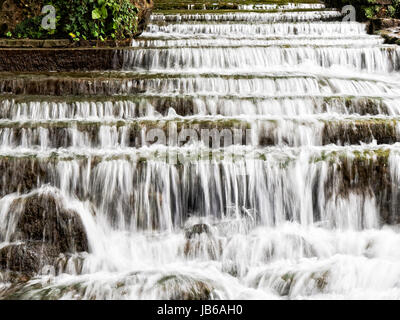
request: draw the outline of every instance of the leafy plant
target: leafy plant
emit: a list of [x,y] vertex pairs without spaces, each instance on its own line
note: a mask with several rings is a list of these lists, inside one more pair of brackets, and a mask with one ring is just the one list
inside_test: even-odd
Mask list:
[[131,38],[135,33],[137,29],[137,16],[138,10],[130,0],[81,0],[77,6],[77,0],[45,0],[42,5],[51,5],[55,7],[56,11],[56,30],[46,30],[41,27],[42,16],[35,17],[24,21],[19,24],[12,33],[13,37],[22,38],[42,39],[53,38],[64,38],[68,37],[76,41],[83,39],[97,39],[101,40],[112,39],[124,39]]
[[375,6],[370,6],[372,7],[367,7],[364,9],[366,17],[370,19],[374,17],[376,13],[376,11]]
[[340,8],[346,5],[352,5],[356,8],[357,12],[357,17],[360,19],[365,20],[366,18],[371,19],[377,17],[381,14],[384,18],[384,16],[395,18],[400,18],[400,0],[392,0],[390,5],[386,7],[379,4],[377,0],[326,0],[325,2],[330,6]]

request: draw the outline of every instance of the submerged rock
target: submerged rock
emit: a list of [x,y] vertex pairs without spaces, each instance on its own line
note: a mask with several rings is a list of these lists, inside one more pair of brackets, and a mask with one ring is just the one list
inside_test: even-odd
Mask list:
[[[25,283],[29,281],[30,280],[30,276],[27,274],[22,273],[18,272],[10,271],[2,271],[4,272],[0,272],[0,282],[2,282],[4,286],[5,283],[11,284],[16,283]],[[2,290],[0,288],[0,295],[1,297],[1,292]]]
[[222,252],[222,248],[220,240],[213,235],[210,226],[206,224],[195,224],[186,230],[185,236],[187,240],[186,241],[184,249],[184,255],[188,258],[192,258],[201,257],[214,260],[218,258]]
[[280,270],[269,270],[259,273],[254,280],[253,285],[259,288],[271,288],[279,295],[291,298],[300,294],[306,296],[310,296],[314,294],[324,293],[329,283],[330,271],[328,270],[321,270],[310,272],[302,272],[291,270],[281,272]]
[[212,234],[211,233],[210,227],[206,224],[196,224],[187,229],[185,235],[187,240],[189,240],[193,238],[197,235],[204,233],[208,235]]

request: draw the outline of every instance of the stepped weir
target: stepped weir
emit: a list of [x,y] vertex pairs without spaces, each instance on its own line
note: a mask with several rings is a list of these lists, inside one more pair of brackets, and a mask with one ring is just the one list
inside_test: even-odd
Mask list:
[[109,70],[76,70],[0,72],[0,299],[307,299],[400,298],[400,78],[400,47],[386,44],[379,36],[367,35],[365,24],[342,20],[342,14],[319,3],[267,4],[244,1],[219,7],[213,3],[181,1],[173,4],[160,0],[146,31],[127,48],[115,49]]

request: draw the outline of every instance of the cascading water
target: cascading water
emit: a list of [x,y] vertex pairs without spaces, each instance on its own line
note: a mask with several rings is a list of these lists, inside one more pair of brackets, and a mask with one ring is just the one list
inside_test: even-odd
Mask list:
[[[381,37],[367,35],[364,24],[338,21],[341,15],[318,4],[244,5],[229,13],[214,13],[154,14],[147,31],[130,49],[120,50],[123,72],[86,73],[80,74],[0,75],[0,180],[0,294],[0,298],[49,299],[275,299],[400,298],[400,234],[398,230],[400,187],[400,48],[383,44]],[[15,256],[38,247],[42,253],[38,270],[32,274],[25,270],[25,259],[15,261]],[[44,234],[24,230],[23,225],[37,227],[31,217],[37,215],[49,222],[56,215],[57,227],[44,221]],[[17,267],[21,269],[18,275],[8,273]]]

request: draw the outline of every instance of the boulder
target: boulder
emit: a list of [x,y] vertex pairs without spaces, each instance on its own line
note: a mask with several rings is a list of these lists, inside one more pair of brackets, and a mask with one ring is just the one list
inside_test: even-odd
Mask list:
[[88,251],[88,241],[82,221],[77,213],[63,208],[59,200],[50,193],[40,193],[14,200],[10,208],[11,214],[18,214],[19,216],[15,231],[12,237],[12,241],[39,241],[45,243],[54,247],[54,249],[61,253]]
[[83,224],[79,216],[76,212],[63,208],[62,204],[56,196],[49,192],[37,193],[24,197],[18,198],[11,203],[8,214],[9,216],[8,224],[9,234],[6,240],[12,243],[0,249],[0,270],[8,270],[31,275],[39,273],[45,265],[56,265],[59,255],[89,251],[88,241]]
[[39,242],[26,242],[28,243],[12,244],[0,249],[0,268],[3,270],[8,270],[25,275],[33,275],[39,273],[44,266],[51,265],[55,262],[55,259],[59,254],[56,248]]

